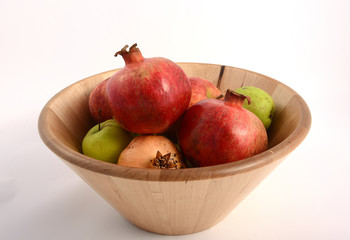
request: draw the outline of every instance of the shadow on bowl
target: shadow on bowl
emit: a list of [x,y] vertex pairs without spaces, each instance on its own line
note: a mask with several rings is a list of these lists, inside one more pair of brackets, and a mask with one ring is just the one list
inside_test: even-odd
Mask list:
[[89,94],[95,85],[114,74],[118,69],[98,74],[79,81],[67,87],[54,96],[44,107],[40,115],[38,125],[40,135],[44,143],[88,184],[122,215],[133,224],[144,230],[165,235],[177,235],[188,234],[203,231],[215,225],[228,215],[244,198],[304,140],[311,126],[311,116],[308,106],[301,97],[295,91],[278,81],[258,73],[238,68],[212,64],[194,63],[177,63],[190,76],[202,77],[211,81],[224,93],[227,88],[236,89],[242,86],[255,86],[263,89],[271,95],[274,100],[276,107],[275,115],[271,126],[268,131],[269,139],[269,149],[262,153],[236,162],[207,167],[174,170],[142,169],[121,166],[93,159],[81,154],[81,142],[86,133],[94,124],[89,112],[88,103]]

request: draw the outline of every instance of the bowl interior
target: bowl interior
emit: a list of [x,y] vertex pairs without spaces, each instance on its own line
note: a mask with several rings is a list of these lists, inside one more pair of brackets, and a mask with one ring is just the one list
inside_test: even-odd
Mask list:
[[95,124],[89,112],[88,103],[89,94],[95,85],[114,74],[117,70],[109,71],[92,76],[72,84],[54,96],[46,105],[42,111],[39,120],[39,132],[46,145],[62,159],[76,165],[94,171],[127,178],[135,177],[141,179],[170,180],[199,179],[232,174],[238,171],[244,171],[262,166],[268,162],[274,161],[287,155],[299,145],[307,134],[311,124],[311,117],[309,109],[303,99],[292,89],[278,81],[258,73],[238,68],[211,64],[191,63],[178,63],[188,76],[202,77],[211,81],[224,93],[228,89],[236,89],[242,86],[254,86],[262,88],[272,96],[276,106],[275,115],[271,126],[268,131],[269,139],[269,149],[263,153],[237,162],[203,168],[203,170],[195,169],[185,169],[174,171],[161,171],[153,169],[148,170],[129,168],[92,159],[81,154],[81,142],[88,130]]

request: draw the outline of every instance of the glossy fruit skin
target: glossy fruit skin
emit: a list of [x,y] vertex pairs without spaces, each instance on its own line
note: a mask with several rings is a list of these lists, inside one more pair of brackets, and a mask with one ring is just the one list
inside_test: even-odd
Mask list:
[[246,86],[235,90],[237,92],[241,94],[243,94],[250,97],[251,99],[251,104],[248,104],[245,100],[243,107],[248,110],[254,113],[263,123],[266,129],[268,129],[271,125],[275,110],[275,105],[273,100],[271,96],[266,92],[263,89],[252,86]]
[[[189,81],[191,85],[191,98],[188,107],[189,108],[196,103],[204,99],[211,98],[222,99],[223,97],[222,93],[221,92],[213,83],[206,79],[198,77],[188,77]],[[165,136],[172,140],[173,142],[177,142],[177,133],[179,125],[181,121],[181,116],[170,128],[166,133],[165,131]]]
[[182,160],[181,154],[177,148],[172,141],[165,137],[160,135],[139,135],[133,139],[130,143],[122,152],[119,157],[118,164],[125,166],[143,168],[155,168],[151,161],[156,157],[158,151],[163,155],[170,153],[178,160],[179,166],[186,167]]
[[192,93],[190,102],[188,108],[195,104],[196,103],[204,99],[211,98],[217,98],[223,95],[222,94],[221,92],[213,83],[206,79],[197,77],[189,77],[189,80],[191,85]]
[[133,138],[132,134],[124,129],[113,119],[108,120],[96,125],[90,129],[83,139],[82,144],[82,150],[83,154],[88,156],[99,160],[113,163],[117,163],[120,154],[130,142]]
[[209,166],[237,161],[254,155],[262,152],[267,149],[268,141],[267,134],[264,126],[260,120],[252,113],[242,107],[245,98],[237,99],[229,99],[226,92],[225,100],[207,99],[201,101],[194,105],[184,114],[178,133],[178,138],[180,146],[184,154],[193,165],[198,167]]
[[107,82],[109,78],[105,80],[96,85],[91,92],[89,96],[89,108],[91,115],[96,123],[100,123],[113,118],[113,114],[111,109],[108,103],[105,92]]
[[175,63],[167,59],[158,57],[154,58],[143,58],[141,52],[130,48],[130,52],[122,54],[126,64],[124,68],[114,74],[108,82],[106,87],[108,99],[110,105],[115,119],[127,130],[135,133],[144,134],[150,134],[163,133],[184,113],[188,106],[191,96],[191,89],[189,81],[183,70]]

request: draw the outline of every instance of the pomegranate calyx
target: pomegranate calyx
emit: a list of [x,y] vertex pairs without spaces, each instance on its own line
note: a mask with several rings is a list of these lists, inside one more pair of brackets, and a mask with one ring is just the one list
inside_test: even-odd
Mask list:
[[177,169],[182,168],[181,163],[175,158],[176,154],[168,153],[164,155],[162,155],[158,150],[155,159],[153,159],[152,158],[151,163],[154,168],[165,169]]
[[117,55],[122,55],[126,53],[128,53],[127,48],[130,46],[126,45],[122,48],[122,49],[114,54],[115,57],[119,56]]
[[144,58],[143,57],[140,50],[137,47],[137,43],[134,43],[129,49],[129,51],[126,49],[130,46],[126,45],[125,45],[120,51],[116,52],[114,56],[116,57],[119,55],[121,55],[122,56],[124,60],[126,65],[143,61]]
[[242,106],[244,102],[246,98],[249,106],[251,102],[251,98],[250,97],[236,92],[230,89],[227,89],[224,99],[226,101],[234,103],[234,102],[239,103],[240,103]]
[[136,51],[140,51],[139,50],[137,47],[137,43],[134,43],[129,49],[129,53]]
[[124,54],[133,53],[131,52],[139,51],[139,49],[137,47],[137,43],[133,44],[129,49],[129,51],[126,49],[130,46],[126,45],[119,51],[114,54],[115,58],[116,57],[119,55],[123,56]]

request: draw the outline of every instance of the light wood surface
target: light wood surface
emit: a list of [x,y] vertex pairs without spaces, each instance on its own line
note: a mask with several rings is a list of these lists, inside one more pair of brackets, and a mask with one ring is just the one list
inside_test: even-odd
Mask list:
[[55,95],[44,107],[39,118],[38,126],[40,135],[44,143],[88,184],[129,221],[142,229],[160,234],[175,235],[194,233],[210,228],[222,220],[228,214],[286,157],[301,143],[306,136],[311,125],[311,115],[307,105],[301,97],[295,91],[278,81],[266,76],[250,71],[238,68],[211,64],[189,63],[179,63],[188,76],[202,77],[211,81],[224,93],[228,87],[233,90],[242,86],[254,86],[262,88],[270,94],[276,103],[276,113],[268,133],[269,137],[269,147],[267,151],[252,157],[236,162],[208,167],[173,170],[143,169],[121,166],[93,159],[81,154],[81,142],[86,133],[94,124],[88,109],[88,96],[94,86],[116,72],[117,70],[109,71],[92,76],[75,83]]

